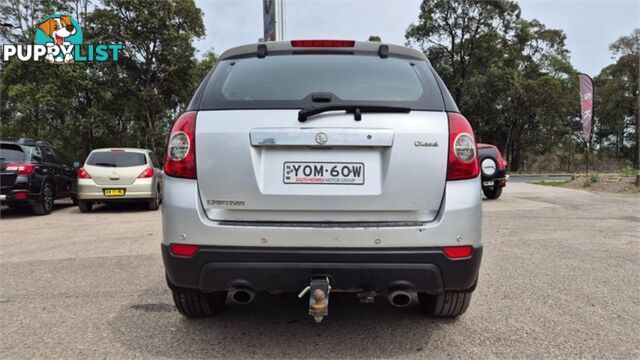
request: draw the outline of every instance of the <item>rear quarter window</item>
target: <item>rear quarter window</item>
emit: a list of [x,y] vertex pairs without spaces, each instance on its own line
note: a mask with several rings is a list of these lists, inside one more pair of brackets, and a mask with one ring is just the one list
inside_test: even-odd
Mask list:
[[275,53],[264,58],[250,57],[219,61],[208,81],[200,105],[200,110],[215,109],[238,109],[301,108],[320,104],[311,102],[309,95],[313,93],[330,93],[335,97],[331,104],[381,105],[400,106],[420,110],[444,110],[444,102],[436,80],[427,62],[418,60],[392,56],[383,59],[375,54],[279,53]]
[[7,162],[21,162],[25,161],[25,154],[20,146],[12,144],[0,144],[0,161]]
[[86,164],[94,166],[117,167],[126,167],[139,166],[147,164],[147,160],[145,154],[142,153],[110,151],[112,152],[95,152],[90,154],[86,162]]

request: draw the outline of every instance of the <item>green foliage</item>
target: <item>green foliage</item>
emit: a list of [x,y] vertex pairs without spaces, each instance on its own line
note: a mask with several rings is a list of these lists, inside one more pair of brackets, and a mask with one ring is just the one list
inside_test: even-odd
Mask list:
[[592,173],[594,174],[591,174],[589,179],[591,182],[592,183],[596,183],[600,180],[600,176],[596,173]]
[[539,185],[557,187],[561,187],[569,182],[570,181],[543,181],[539,182],[534,182],[531,184]]
[[479,141],[496,144],[508,159],[512,170],[527,170],[527,154],[543,154],[549,150],[558,148],[573,152],[580,127],[576,72],[570,64],[563,31],[549,29],[537,20],[528,21],[520,18],[520,9],[516,2],[506,0],[494,1],[470,1],[452,2],[444,0],[423,0],[418,23],[411,25],[407,30],[406,36],[409,44],[418,45],[423,49],[447,85],[461,110],[473,124]]
[[185,108],[195,88],[217,59],[211,50],[201,60],[197,60],[192,43],[194,39],[204,36],[202,13],[192,0],[104,0],[100,6],[87,13],[88,0],[63,1],[33,0],[26,3],[12,2],[1,7],[11,7],[8,22],[22,24],[25,28],[1,33],[3,41],[32,42],[38,19],[55,12],[67,11],[74,15],[83,26],[85,43],[124,43],[124,50],[118,62],[65,64],[61,66],[43,63],[11,61],[2,65],[0,96],[1,138],[29,137],[49,140],[74,159],[83,159],[90,150],[99,147],[126,146],[150,148],[162,155],[165,137],[171,123],[177,114]]
[[637,176],[640,172],[636,169],[635,169],[631,166],[627,165],[623,167],[621,171],[622,175],[627,176]]
[[368,41],[375,42],[381,42],[381,38],[379,36],[375,35],[371,35],[370,37],[369,35]]

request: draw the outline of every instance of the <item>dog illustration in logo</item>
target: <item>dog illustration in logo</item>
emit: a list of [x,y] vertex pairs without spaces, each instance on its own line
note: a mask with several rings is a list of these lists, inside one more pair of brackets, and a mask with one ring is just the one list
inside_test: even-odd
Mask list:
[[[38,28],[43,31],[46,35],[52,39],[54,44],[58,46],[63,45],[66,38],[75,34],[76,30],[75,26],[72,24],[71,17],[63,15],[57,18],[51,18],[39,24]],[[58,61],[63,61],[66,63],[73,61],[73,54],[65,54],[64,59],[60,58],[54,59],[53,55],[50,54],[45,57],[51,63]]]

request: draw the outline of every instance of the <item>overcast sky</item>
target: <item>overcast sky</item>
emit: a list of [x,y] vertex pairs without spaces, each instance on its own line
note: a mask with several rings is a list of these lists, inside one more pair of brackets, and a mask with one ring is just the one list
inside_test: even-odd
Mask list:
[[[567,34],[567,46],[571,53],[571,62],[578,70],[594,76],[605,66],[613,61],[608,46],[620,36],[630,34],[633,29],[640,26],[640,0],[521,0],[522,17],[529,19],[536,18],[549,27],[561,29]],[[367,40],[370,35],[379,35],[384,42],[404,44],[404,33],[409,24],[416,22],[419,11],[420,0],[286,0],[286,39],[303,39],[318,38]],[[195,0],[203,12],[207,35],[195,45],[201,53],[213,47],[218,54],[231,47],[257,41],[262,35],[262,0]]]

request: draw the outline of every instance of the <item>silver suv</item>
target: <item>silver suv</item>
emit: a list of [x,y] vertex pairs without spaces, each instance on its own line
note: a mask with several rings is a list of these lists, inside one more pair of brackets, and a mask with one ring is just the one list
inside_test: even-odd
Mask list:
[[406,47],[369,42],[334,40],[300,40],[251,44],[230,49],[223,54],[196,91],[186,112],[176,120],[169,136],[165,166],[162,250],[167,279],[178,310],[187,317],[208,316],[221,309],[226,300],[244,304],[252,301],[256,292],[294,292],[309,300],[309,314],[319,321],[328,314],[329,296],[332,291],[355,292],[362,302],[371,302],[379,295],[385,295],[393,306],[407,306],[418,302],[430,317],[456,317],[466,311],[478,278],[481,255],[481,201],[479,168],[473,131],[423,53]]

